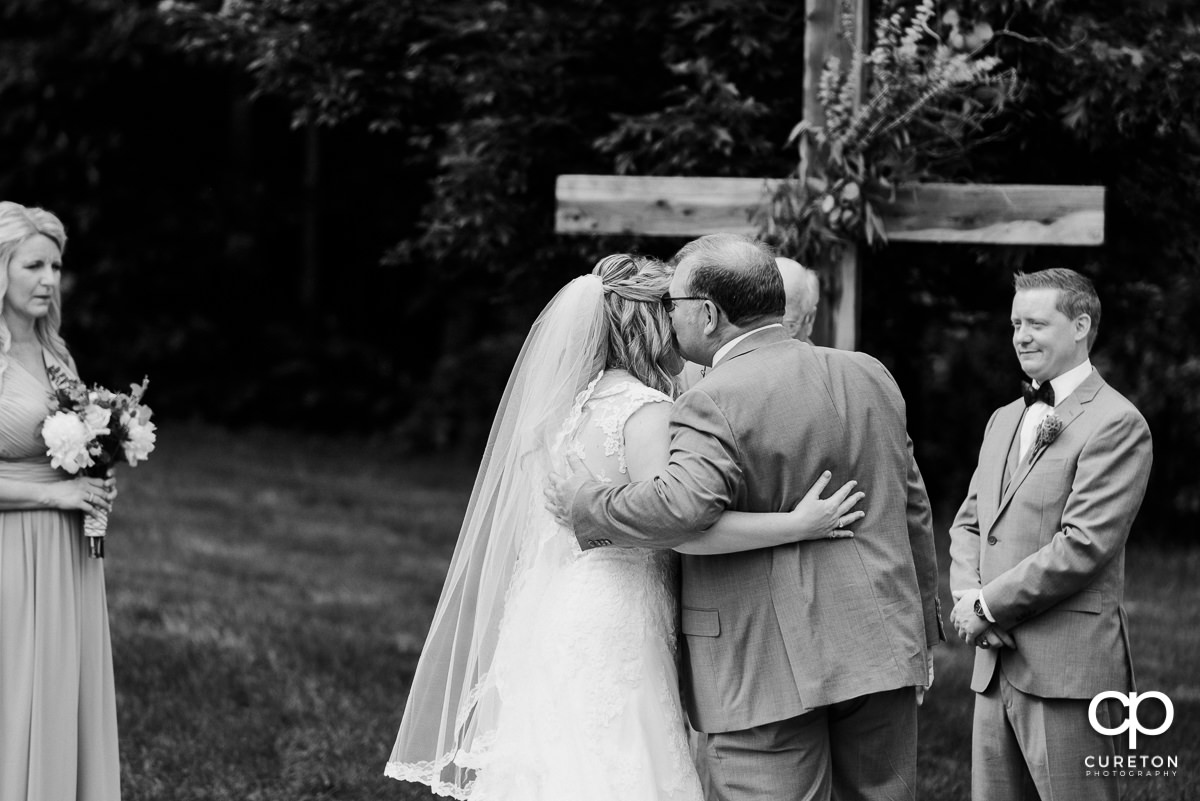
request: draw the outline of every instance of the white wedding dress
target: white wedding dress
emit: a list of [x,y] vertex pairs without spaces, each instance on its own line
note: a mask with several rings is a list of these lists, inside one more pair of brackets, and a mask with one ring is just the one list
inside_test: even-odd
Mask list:
[[[698,801],[703,797],[688,747],[677,679],[677,629],[676,562],[672,552],[609,547],[581,551],[573,535],[546,514],[520,557],[533,559],[541,566],[522,572],[512,590],[500,633],[493,676],[502,705],[494,740],[476,758],[477,778],[470,796],[475,801],[615,801]],[[644,404],[671,400],[619,370],[603,374],[564,431],[561,447],[581,458],[595,476],[608,483],[628,483],[623,429],[628,417]]]
[[625,423],[644,404],[671,400],[620,370],[600,371],[610,334],[601,278],[580,276],[561,290],[533,324],[501,400],[430,630],[407,695],[403,717],[385,773],[392,778],[425,784],[439,795],[474,801],[703,801],[688,745],[677,674],[676,558],[672,552],[606,547],[581,551],[574,535],[546,510],[544,490],[550,470],[567,470],[567,454],[577,455],[599,480],[627,484]]
[[[530,531],[525,534],[500,623],[492,666],[472,696],[496,711],[494,726],[452,757],[455,764],[470,769],[473,779],[458,786],[428,779],[441,771],[441,766],[388,763],[388,776],[431,783],[437,793],[481,801],[702,801],[703,796],[688,746],[677,675],[677,565],[673,552],[610,547],[581,551],[573,534],[543,509],[540,493],[531,498]],[[621,370],[603,373],[582,395],[558,436],[554,461],[562,465],[566,453],[575,454],[602,481],[627,484],[625,423],[644,403],[671,402],[669,397],[645,386]]]

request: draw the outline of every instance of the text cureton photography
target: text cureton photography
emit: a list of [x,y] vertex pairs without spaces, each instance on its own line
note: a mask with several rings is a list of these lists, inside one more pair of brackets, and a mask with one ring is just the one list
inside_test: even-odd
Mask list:
[[[1134,751],[1138,746],[1138,734],[1153,737],[1166,732],[1174,721],[1174,704],[1166,694],[1158,691],[1122,693],[1115,691],[1105,691],[1095,696],[1089,706],[1088,719],[1093,729],[1102,735],[1115,736],[1128,732],[1127,747]],[[1085,775],[1100,777],[1145,777],[1178,776],[1179,755],[1141,754],[1119,754],[1089,755],[1084,758]],[[1127,709],[1127,716],[1119,725],[1106,726],[1099,720],[1098,709],[1105,699],[1112,699]],[[1158,702],[1163,710],[1162,722],[1152,726],[1144,725],[1139,713],[1140,705],[1147,700]]]

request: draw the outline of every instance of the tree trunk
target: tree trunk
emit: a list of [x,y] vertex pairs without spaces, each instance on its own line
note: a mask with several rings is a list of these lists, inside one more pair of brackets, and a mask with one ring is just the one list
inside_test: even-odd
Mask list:
[[319,188],[320,166],[320,142],[319,127],[310,124],[304,128],[305,143],[302,212],[302,247],[299,298],[302,309],[315,309],[319,283]]

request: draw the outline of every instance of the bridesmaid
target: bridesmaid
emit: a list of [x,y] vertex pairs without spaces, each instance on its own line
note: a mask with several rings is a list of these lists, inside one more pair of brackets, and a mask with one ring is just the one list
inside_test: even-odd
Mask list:
[[0,560],[0,798],[4,801],[119,801],[120,789],[115,696],[102,559],[89,559],[82,531],[82,515],[109,508],[116,489],[112,479],[72,477],[51,467],[39,429],[48,412],[51,385],[46,366],[56,364],[75,375],[75,365],[58,331],[61,319],[60,275],[66,238],[61,221],[47,211],[0,200]]

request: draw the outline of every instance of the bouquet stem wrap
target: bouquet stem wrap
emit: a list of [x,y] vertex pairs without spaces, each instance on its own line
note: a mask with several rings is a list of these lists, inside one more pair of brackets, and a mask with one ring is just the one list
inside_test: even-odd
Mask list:
[[104,558],[104,539],[107,529],[109,514],[107,510],[99,509],[94,514],[84,514],[83,523],[84,534],[88,542],[88,554],[90,558]]

